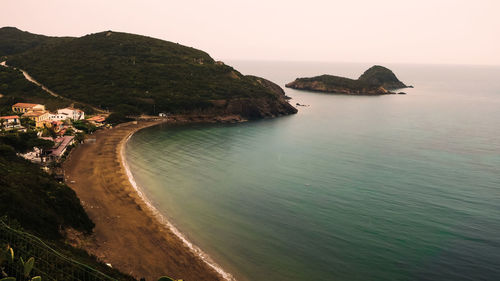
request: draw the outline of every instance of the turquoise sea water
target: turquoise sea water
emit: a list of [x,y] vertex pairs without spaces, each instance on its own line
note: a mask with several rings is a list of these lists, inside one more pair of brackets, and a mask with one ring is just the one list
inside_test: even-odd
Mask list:
[[[193,125],[181,127],[158,126],[140,131],[131,138],[126,147],[126,157],[136,181],[158,210],[225,269],[242,280],[500,280],[500,67],[409,65],[388,65],[401,80],[416,87],[405,91],[409,94],[377,97],[336,95],[286,90],[293,102],[311,106],[300,107],[297,115],[268,120],[229,125]],[[228,61],[243,73],[262,76],[283,86],[297,77],[329,73],[356,78],[371,64],[340,64]]]

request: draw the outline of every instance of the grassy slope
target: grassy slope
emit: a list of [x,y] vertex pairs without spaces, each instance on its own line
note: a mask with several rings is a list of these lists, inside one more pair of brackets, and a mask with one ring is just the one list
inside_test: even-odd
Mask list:
[[133,106],[145,113],[164,111],[178,112],[188,110],[210,108],[213,100],[227,100],[241,98],[260,98],[277,99],[277,94],[258,83],[254,77],[244,76],[229,66],[218,64],[205,52],[174,43],[137,35],[114,32],[102,32],[78,38],[68,39],[40,45],[24,53],[8,57],[8,63],[25,69],[38,80],[56,92],[69,98],[112,110],[118,105],[125,104]]

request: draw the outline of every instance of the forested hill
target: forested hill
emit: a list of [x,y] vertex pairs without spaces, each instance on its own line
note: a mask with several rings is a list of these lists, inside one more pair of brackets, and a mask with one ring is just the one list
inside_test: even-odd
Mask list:
[[28,32],[24,32],[14,27],[4,27],[0,29],[0,54],[1,56],[14,54],[21,53],[39,45],[42,43],[48,41],[49,37],[41,35],[32,34]]
[[7,64],[24,69],[40,82],[60,95],[112,111],[125,105],[132,112],[151,114],[162,112],[181,112],[200,111],[218,114],[238,114],[246,118],[260,118],[295,113],[296,109],[289,105],[281,91],[277,90],[276,85],[261,78],[243,75],[231,67],[215,61],[205,52],[175,43],[138,35],[109,31],[92,34],[78,38],[58,38],[35,35],[10,28],[1,28],[0,33],[0,41],[6,41],[1,45],[0,52]]

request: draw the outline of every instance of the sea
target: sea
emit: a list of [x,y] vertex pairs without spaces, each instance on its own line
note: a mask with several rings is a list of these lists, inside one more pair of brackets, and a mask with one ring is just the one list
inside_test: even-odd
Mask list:
[[[199,248],[216,264],[239,280],[338,281],[438,280],[443,281],[478,280],[500,280],[500,66],[385,64],[405,83],[415,87],[403,90],[407,95],[351,96],[284,89],[293,105],[301,104],[296,115],[236,124],[162,125],[141,130],[132,136],[125,147],[125,158],[135,181],[148,201],[188,240]],[[346,63],[226,61],[244,74],[261,76],[282,86],[296,78],[328,74],[356,78],[372,65],[368,63]]]

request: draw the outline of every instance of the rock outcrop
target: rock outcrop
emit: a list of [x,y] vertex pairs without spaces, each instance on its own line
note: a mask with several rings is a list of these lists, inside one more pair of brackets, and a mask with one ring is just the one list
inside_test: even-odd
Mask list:
[[266,79],[254,76],[247,76],[250,78],[272,92],[272,94],[267,97],[257,98],[245,98],[222,100],[215,100],[211,101],[215,108],[214,114],[223,116],[230,115],[238,115],[245,119],[258,119],[275,117],[297,113],[298,110],[289,103],[283,89],[278,85]]
[[352,95],[375,95],[396,94],[390,90],[396,89],[409,88],[403,82],[399,81],[395,74],[390,70],[382,66],[375,65],[367,70],[356,80],[343,77],[328,75],[323,75],[310,78],[298,78],[294,81],[286,84],[286,87],[295,89],[343,94]]

